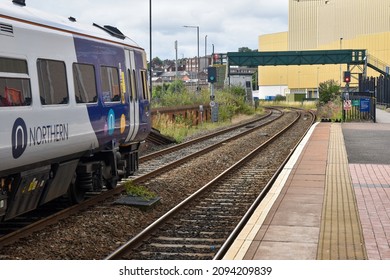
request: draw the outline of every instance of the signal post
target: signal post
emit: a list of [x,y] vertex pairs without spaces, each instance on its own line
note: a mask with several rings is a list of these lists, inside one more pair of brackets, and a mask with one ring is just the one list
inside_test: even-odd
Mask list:
[[346,111],[351,110],[352,106],[351,101],[349,98],[349,84],[351,81],[351,72],[348,70],[343,72],[343,80],[345,84],[345,89],[346,89],[343,95],[343,121],[345,121],[346,117]]
[[211,116],[212,122],[218,122],[218,105],[215,101],[214,88],[214,84],[217,80],[217,71],[216,67],[208,67],[208,81],[210,84],[210,98]]

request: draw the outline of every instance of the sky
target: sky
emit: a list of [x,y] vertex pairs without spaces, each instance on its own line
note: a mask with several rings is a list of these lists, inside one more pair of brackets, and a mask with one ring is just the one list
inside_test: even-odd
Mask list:
[[[258,36],[265,34],[288,31],[288,0],[188,0],[184,1],[178,0],[151,0],[152,22],[152,58],[158,57],[163,60],[176,58],[175,41],[177,41],[177,55],[179,59],[197,56],[197,28],[185,28],[184,25],[191,26],[199,26],[199,55],[211,54],[214,46],[214,53],[220,53],[233,52],[242,47],[247,47],[251,49],[258,49]],[[71,16],[84,23],[96,23],[100,25],[111,25],[116,27],[146,50],[149,61],[150,51],[149,0],[57,0],[53,1],[41,0],[26,0],[26,6],[67,17]],[[12,0],[0,0],[1,3]]]

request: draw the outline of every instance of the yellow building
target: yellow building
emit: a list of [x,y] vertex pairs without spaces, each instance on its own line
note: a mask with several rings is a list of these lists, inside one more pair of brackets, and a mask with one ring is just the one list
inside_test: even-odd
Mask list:
[[[259,36],[259,51],[284,51],[307,50],[354,49],[366,49],[372,62],[376,59],[386,65],[390,65],[390,0],[289,0],[289,31]],[[315,65],[311,66],[275,66],[259,67],[259,87],[286,85],[291,93],[306,93],[308,97],[316,97],[317,88],[319,83],[332,79],[342,83],[342,72],[348,69],[346,65]],[[352,67],[352,78],[351,87],[357,86],[357,74],[363,72],[363,67]],[[369,69],[366,74],[370,76],[380,76],[379,72]]]

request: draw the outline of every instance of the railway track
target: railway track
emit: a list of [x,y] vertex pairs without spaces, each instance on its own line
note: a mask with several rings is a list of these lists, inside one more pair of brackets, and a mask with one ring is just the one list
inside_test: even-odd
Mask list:
[[[50,224],[56,224],[60,220],[65,220],[65,225],[68,217],[74,214],[79,213],[76,217],[80,217],[80,219],[83,219],[82,216],[85,215],[79,212],[86,209],[87,216],[89,212],[94,213],[94,212],[99,213],[101,212],[105,213],[112,210],[108,210],[113,208],[112,203],[113,197],[117,196],[122,194],[123,190],[120,187],[113,190],[105,192],[104,194],[94,197],[93,197],[84,203],[59,212],[54,215],[54,220],[51,218],[44,219],[33,225],[28,226],[29,230],[20,230],[11,234],[0,239],[0,248],[4,247],[6,254],[7,255],[10,251],[14,251],[14,247],[12,245],[6,246],[9,244],[16,242],[16,247],[17,245],[19,250],[20,243],[19,246],[17,242],[22,237],[30,236],[32,233],[30,232],[36,232],[42,229],[46,232]],[[180,195],[186,195],[196,191],[197,186],[188,182],[190,185],[194,185],[194,190],[192,191],[188,186],[184,189],[185,194],[181,194],[179,190],[176,198],[174,194],[172,197],[168,198],[165,196],[163,205],[162,209],[155,210],[161,212],[154,214],[154,210],[152,216],[161,216],[165,214],[169,209],[168,209],[173,207],[173,205],[179,203],[180,199]],[[110,250],[114,250],[118,245],[124,243],[123,237],[121,235],[119,240],[113,240],[114,244],[107,245],[108,248],[103,250],[105,251],[100,253],[96,253],[93,257],[89,256],[74,256],[72,255],[71,259],[78,259],[103,258],[108,255]],[[152,175],[148,174],[134,178],[131,179],[135,182],[147,182],[146,185],[153,187],[153,184],[157,184],[161,189],[162,184],[159,183],[157,179],[151,179]],[[264,127],[257,132],[253,131],[249,134],[258,134],[251,137],[256,137],[257,141],[264,141],[272,134],[271,130],[267,132],[264,132]],[[230,141],[226,140],[222,140],[220,145],[216,145],[220,148],[218,150],[222,149],[226,146],[231,145],[236,145],[240,146],[242,144],[233,144],[237,141],[231,141],[232,143],[228,144]],[[139,232],[142,225],[137,226],[139,227],[127,227],[126,233],[130,233],[128,234]],[[27,252],[32,250],[31,248],[23,250],[22,256],[17,258],[21,258],[28,259],[32,256],[29,257]],[[134,213],[135,211],[130,208],[121,208],[121,210],[117,213],[121,213],[118,215],[122,215],[122,212],[129,212]],[[176,163],[177,165],[181,165],[181,168],[187,171],[192,168],[185,167],[187,164],[183,166],[183,161],[189,161],[189,157],[187,160],[181,160],[181,163]],[[167,170],[172,170],[173,167],[169,164],[165,164],[164,167]],[[159,175],[158,178],[168,177],[168,178],[172,176],[169,173],[168,175]],[[173,169],[172,173],[182,174],[182,171],[176,171],[176,169]],[[67,227],[74,227],[74,222],[70,221]],[[69,257],[61,257],[61,254],[57,254],[56,258],[64,259]],[[207,176],[209,175],[204,174],[204,180],[208,180],[208,176],[209,177],[214,175]],[[161,193],[165,191],[164,189],[158,191]],[[100,224],[94,226],[99,229]],[[219,172],[219,170],[214,170],[214,173]],[[158,176],[156,172],[153,176],[154,177]],[[61,237],[58,237],[56,239],[60,241]],[[48,242],[46,238],[46,241],[42,239],[42,242]],[[40,246],[33,246],[34,249]],[[244,130],[249,130],[247,126]],[[9,254],[7,258],[12,258]],[[109,223],[107,220],[103,223]],[[16,250],[15,252],[11,254],[17,254]],[[275,126],[280,125],[281,124],[275,124]],[[177,202],[173,202],[174,198]],[[38,232],[35,236],[39,236]],[[39,241],[35,241],[35,243],[39,243]],[[201,156],[199,152],[198,157]],[[249,140],[248,142],[254,142]],[[56,230],[56,234],[59,232]],[[70,239],[67,236],[66,239]],[[43,243],[42,246],[46,246]],[[43,252],[46,249],[42,249]],[[167,153],[166,151],[162,153]],[[145,160],[145,165],[147,162]],[[172,207],[168,205],[169,203]],[[218,153],[217,151],[214,153]],[[24,248],[23,246],[20,248]],[[281,122],[281,120],[278,121]],[[130,214],[128,215],[134,215]],[[29,245],[23,245],[28,246]],[[55,246],[51,245],[53,247]],[[254,125],[249,125],[252,126]],[[269,126],[264,126],[267,127]],[[248,137],[250,136],[245,136]],[[166,172],[168,171],[163,171]],[[205,171],[200,171],[203,172]],[[182,175],[185,176],[187,175]],[[113,215],[114,216],[117,214]],[[84,222],[79,222],[82,223]],[[38,238],[40,237],[35,237]]]
[[[213,133],[195,139],[191,141],[156,152],[140,158],[141,163],[139,172],[136,176],[129,178],[136,183],[140,183],[150,179],[152,176],[156,176],[195,157],[208,152],[219,147],[225,143],[232,141],[266,125],[271,123],[283,115],[282,110],[276,109],[271,111],[263,117]],[[83,203],[69,207],[61,201],[62,209],[58,210],[59,206],[54,204],[54,209],[47,208],[46,206],[24,216],[19,217],[2,225],[2,229],[0,232],[0,248],[17,241],[22,238],[26,237],[72,215],[101,203],[106,200],[123,192],[124,189],[120,183],[117,188],[102,193],[98,195],[93,195]],[[48,213],[53,214],[48,217]]]
[[197,138],[144,156],[140,158],[140,165],[136,176],[130,178],[136,178],[146,174],[152,175],[155,171],[159,172],[163,166],[176,166],[171,164],[175,162],[180,163],[196,156],[206,153],[219,147],[229,142],[237,139],[255,131],[273,122],[283,116],[282,110],[278,109],[274,109],[269,111],[265,116],[234,126],[206,135]]
[[[106,259],[151,259],[155,260],[174,259],[196,259],[205,260],[223,257],[223,252],[228,249],[229,244],[239,230],[237,226],[245,223],[256,206],[267,191],[275,174],[291,153],[291,149],[295,147],[310,126],[314,116],[299,114],[293,121],[279,132],[263,143],[185,200],[128,242],[109,255]],[[275,152],[275,145],[287,147]],[[293,143],[287,144],[286,139],[293,139]],[[309,126],[306,122],[309,116],[311,120]],[[274,155],[269,156],[272,150]]]

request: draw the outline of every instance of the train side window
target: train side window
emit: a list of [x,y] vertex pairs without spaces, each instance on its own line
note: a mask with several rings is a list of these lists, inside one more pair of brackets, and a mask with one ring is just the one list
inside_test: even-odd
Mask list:
[[113,67],[102,66],[101,69],[101,80],[103,97],[103,101],[106,102],[120,102],[121,98],[120,97],[120,89],[119,76],[119,72],[117,68]]
[[19,59],[8,58],[0,57],[0,107],[21,106],[26,106],[31,105],[32,100],[31,97],[31,91],[30,80],[28,74],[27,61]]
[[73,66],[73,75],[75,91],[75,97],[77,103],[97,103],[97,92],[96,85],[95,70],[93,65],[74,63]]
[[148,88],[146,76],[146,71],[145,70],[141,70],[142,87],[143,93],[143,99],[145,100],[149,100],[148,96],[149,96],[148,92]]
[[0,72],[8,73],[27,74],[28,74],[27,61],[19,59],[8,58],[0,57]]
[[61,61],[38,59],[37,63],[40,94],[41,104],[44,105],[65,104],[69,104],[68,88],[67,83],[65,63]]
[[137,86],[137,79],[136,72],[137,71],[133,70],[133,74],[134,88],[133,86],[134,90],[135,101],[138,101]]

